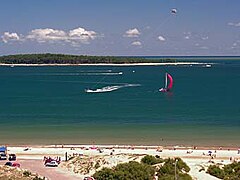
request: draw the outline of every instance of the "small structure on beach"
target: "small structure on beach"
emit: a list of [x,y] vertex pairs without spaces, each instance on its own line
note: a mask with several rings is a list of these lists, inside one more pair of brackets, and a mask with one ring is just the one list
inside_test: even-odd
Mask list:
[[0,149],[0,153],[2,153],[6,154],[7,152],[7,147],[5,146],[1,146]]

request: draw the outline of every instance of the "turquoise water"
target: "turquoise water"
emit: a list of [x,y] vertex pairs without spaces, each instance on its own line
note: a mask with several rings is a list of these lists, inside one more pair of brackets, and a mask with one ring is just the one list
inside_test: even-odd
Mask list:
[[[232,61],[220,59],[210,69],[201,65],[193,66],[139,66],[127,67],[105,66],[61,67],[0,67],[0,144],[93,144],[116,144],[195,145],[204,145],[239,146],[240,128],[240,61],[236,60]],[[157,90],[164,86],[164,75],[167,70],[174,77],[174,86],[172,93],[161,93]],[[85,88],[101,88],[105,86],[119,86],[123,88],[110,92],[102,93],[84,93]]]

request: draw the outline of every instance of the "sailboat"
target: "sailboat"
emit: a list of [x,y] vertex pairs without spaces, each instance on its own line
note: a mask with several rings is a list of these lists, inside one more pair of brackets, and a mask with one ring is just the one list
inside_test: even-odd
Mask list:
[[158,90],[161,92],[168,92],[172,89],[173,85],[173,80],[172,76],[168,73],[166,73],[165,78],[165,87]]

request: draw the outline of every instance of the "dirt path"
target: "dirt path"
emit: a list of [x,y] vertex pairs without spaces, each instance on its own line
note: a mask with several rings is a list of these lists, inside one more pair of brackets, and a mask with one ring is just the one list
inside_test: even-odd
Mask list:
[[[45,167],[42,160],[34,160],[18,159],[18,161],[21,165],[22,170],[23,169],[26,169],[33,173],[36,173],[49,179],[50,180],[81,180],[82,178],[70,173],[71,172],[67,172],[62,169],[58,167]],[[7,161],[0,161],[0,165],[4,165]]]

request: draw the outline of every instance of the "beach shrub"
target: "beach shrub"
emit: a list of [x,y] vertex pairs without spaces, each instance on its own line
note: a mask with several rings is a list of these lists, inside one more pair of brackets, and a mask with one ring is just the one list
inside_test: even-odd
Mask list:
[[181,180],[192,180],[192,178],[189,174],[183,173],[185,174],[181,174],[177,175],[178,178],[176,179]]
[[29,177],[31,174],[31,172],[26,170],[23,172],[23,174],[25,177]]
[[141,161],[142,163],[150,165],[154,165],[160,163],[164,162],[163,161],[163,159],[159,158],[161,157],[157,158],[151,155],[147,155],[145,156],[141,159]]
[[[176,176],[178,180],[192,180],[191,176],[185,173],[186,174],[177,174]],[[167,174],[166,175],[159,177],[158,180],[175,180],[175,175],[171,175]]]
[[[94,178],[98,180],[152,180],[154,177],[156,170],[154,166],[148,164],[154,164],[158,161],[163,161],[162,159],[158,160],[158,158],[154,159],[156,158],[152,156],[145,156],[141,161],[144,163],[140,163],[133,161],[131,161],[128,163],[119,164],[115,167],[111,169],[107,168],[104,168],[93,175]],[[191,176],[186,173],[190,171],[190,169],[180,158],[172,159],[168,159],[164,160],[164,163],[157,172],[157,177],[158,175],[159,180],[175,180],[175,163],[177,159],[176,168],[176,175],[178,179],[179,180],[192,180]]]
[[128,180],[132,179],[145,180],[151,179],[152,180],[155,172],[155,168],[151,166],[146,164],[142,164],[134,161],[130,161],[129,163],[125,163],[117,165],[114,171],[121,172],[117,174],[117,179],[124,179]]
[[96,169],[98,169],[100,167],[100,163],[98,162],[97,161],[94,167]]
[[134,180],[132,179],[141,180],[152,180],[154,176],[155,171],[154,167],[151,166],[146,164],[142,164],[134,161],[130,161],[129,163],[125,163],[117,165],[115,168],[111,169],[107,168],[103,168],[103,169],[97,172],[93,175],[94,178],[98,180],[107,180],[105,179],[112,180]]
[[240,178],[240,162],[233,162],[233,163],[226,165],[222,168],[218,167],[220,166],[214,165],[210,165],[207,170],[207,174],[208,173],[211,175],[221,179],[232,180],[239,180]]
[[186,180],[190,180],[192,179],[190,175],[189,175],[186,173],[190,171],[190,169],[185,162],[183,162],[181,158],[177,158],[173,159],[170,158],[166,159],[164,165],[157,171],[157,175],[159,179],[160,180],[170,179],[170,180],[175,178],[175,171],[176,169],[176,174],[178,177],[178,179]]
[[108,168],[104,168],[101,170],[96,172],[93,176],[95,179],[100,180],[115,180],[115,173],[112,169]]
[[220,169],[220,167],[215,165],[210,165],[208,168],[207,173],[209,173],[209,174],[218,178],[223,179],[225,175],[224,170]]

